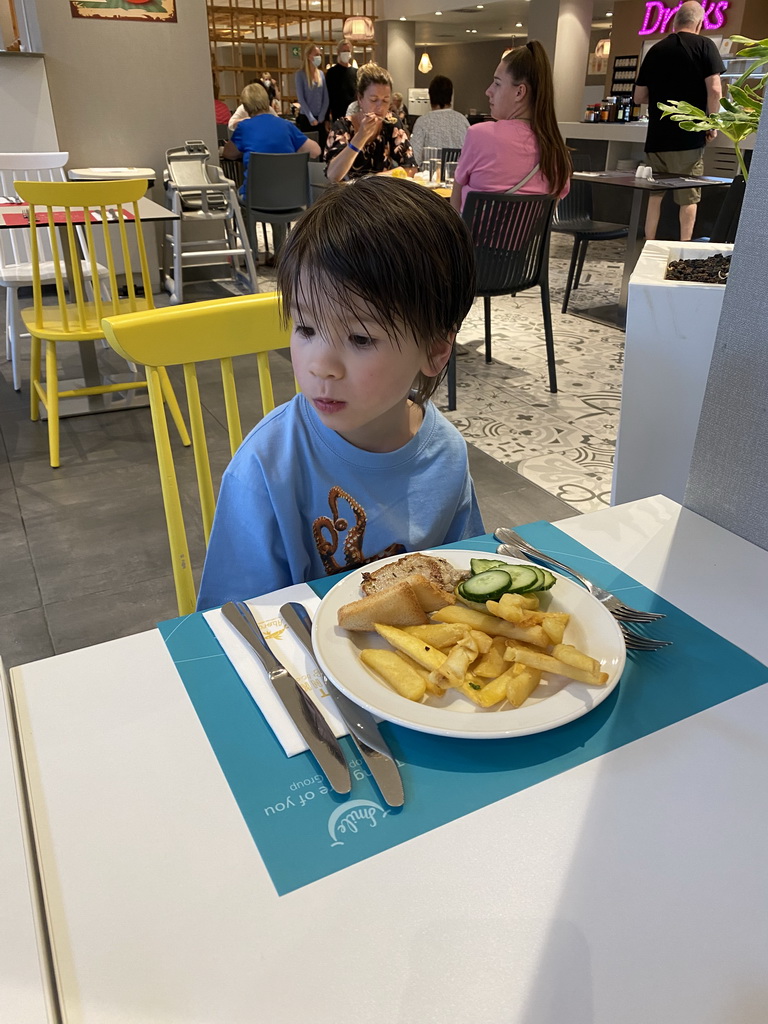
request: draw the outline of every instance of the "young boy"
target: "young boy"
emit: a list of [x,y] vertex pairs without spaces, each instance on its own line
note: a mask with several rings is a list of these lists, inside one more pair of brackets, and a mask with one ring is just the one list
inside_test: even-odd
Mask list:
[[265,417],[247,436],[223,476],[197,604],[204,609],[366,564],[389,555],[425,549],[485,532],[470,477],[465,440],[429,400],[444,374],[458,330],[474,299],[474,253],[468,231],[449,203],[415,182],[377,175],[331,189],[301,217],[285,244],[277,273],[284,315],[292,320],[291,359],[301,393]]

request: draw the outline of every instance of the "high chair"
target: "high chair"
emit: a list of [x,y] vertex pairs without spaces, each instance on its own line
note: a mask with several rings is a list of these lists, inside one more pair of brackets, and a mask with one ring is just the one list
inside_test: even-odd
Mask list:
[[187,396],[204,539],[207,546],[215,509],[214,486],[198,382],[197,363],[218,361],[221,374],[230,452],[235,453],[243,438],[233,360],[237,356],[256,355],[263,415],[275,408],[268,352],[289,347],[290,329],[281,323],[277,293],[263,293],[174,306],[107,318],[102,322],[103,332],[111,346],[124,358],[146,367],[153,426],[179,613],[183,615],[194,611],[196,594],[178,480],[163,401],[162,384],[163,367],[182,366]]
[[[177,216],[164,236],[163,255],[163,269],[165,288],[170,293],[172,305],[183,301],[183,266],[194,264],[228,262],[235,283],[251,292],[258,292],[257,272],[234,182],[228,179],[219,167],[210,165],[210,153],[202,141],[189,141],[183,145],[166,151],[167,169],[164,173],[164,182],[169,206]],[[184,224],[206,222],[218,225],[217,237],[207,240],[196,237],[185,242],[182,238]]]
[[[106,315],[153,308],[152,285],[137,202],[148,188],[146,180],[79,182],[15,182],[16,193],[29,207],[31,244],[29,253],[33,271],[33,306],[22,310],[22,319],[31,336],[30,392],[32,421],[40,419],[40,403],[47,410],[50,464],[59,467],[59,403],[62,398],[118,393],[147,387],[146,381],[109,383],[58,390],[57,344],[61,342],[89,342],[102,337],[101,320]],[[50,236],[56,303],[43,305],[43,255],[41,235]],[[162,388],[183,443],[188,445],[190,440],[166,372],[161,369]],[[110,227],[117,228],[125,273],[126,298],[121,297]],[[134,234],[141,268],[131,267],[129,236]],[[137,294],[133,276],[140,271],[144,297]],[[96,256],[99,242],[101,259],[106,263],[106,275],[102,273]],[[42,343],[45,343],[45,377],[41,373]],[[78,236],[80,224],[83,249],[82,262]],[[86,300],[86,287],[90,285],[91,301]],[[50,224],[56,224],[57,230],[47,231]],[[65,288],[69,286],[69,302]]]

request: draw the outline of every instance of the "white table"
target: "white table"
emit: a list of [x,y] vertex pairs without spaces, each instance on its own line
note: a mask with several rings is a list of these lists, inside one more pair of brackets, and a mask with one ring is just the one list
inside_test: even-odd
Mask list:
[[[720,1024],[764,1019],[768,954],[768,794],[763,783],[768,765],[768,685],[747,693],[278,899],[158,632],[152,631],[14,669],[22,720],[34,738],[27,750],[56,973],[68,1024],[174,1022],[365,1024],[648,1024]],[[768,633],[765,628],[768,555],[663,498],[651,498],[562,521],[560,528],[767,663]],[[24,1021],[4,1011],[9,950],[3,950],[0,1020]],[[22,908],[15,909],[18,933],[30,930]]]

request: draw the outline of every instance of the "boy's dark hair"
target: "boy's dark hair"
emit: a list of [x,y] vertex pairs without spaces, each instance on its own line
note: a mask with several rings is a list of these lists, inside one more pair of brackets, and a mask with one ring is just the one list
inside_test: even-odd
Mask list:
[[451,80],[445,76],[437,75],[430,82],[428,88],[430,103],[432,107],[447,107],[451,104],[453,93],[453,84]]
[[[325,309],[345,301],[353,318],[355,296],[375,309],[376,321],[399,348],[404,328],[432,355],[436,344],[458,331],[472,304],[475,293],[475,250],[467,227],[448,201],[415,182],[389,177],[372,176],[331,188],[301,216],[285,243],[278,263],[277,284],[281,295],[283,320],[288,320],[292,307],[308,307],[316,324],[323,324]],[[422,405],[436,390],[446,370],[435,377],[418,376],[413,399]]]

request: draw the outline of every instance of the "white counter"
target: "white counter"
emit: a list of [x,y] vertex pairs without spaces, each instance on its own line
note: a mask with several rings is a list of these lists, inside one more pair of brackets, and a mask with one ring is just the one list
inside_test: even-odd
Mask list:
[[[645,162],[644,146],[647,130],[647,120],[627,123],[609,123],[559,122],[559,128],[564,139],[607,142],[604,167],[593,166],[594,170],[606,169],[615,170],[619,160],[631,159],[638,163]],[[738,173],[739,168],[733,145],[727,137],[720,134],[714,141],[706,145],[704,156],[704,171],[705,175],[731,177]],[[755,133],[741,144],[742,150],[750,150],[754,148]]]

